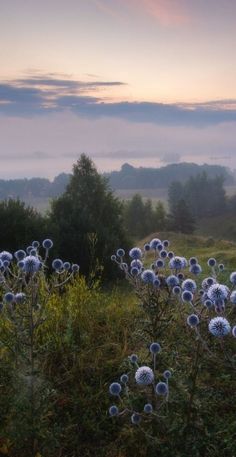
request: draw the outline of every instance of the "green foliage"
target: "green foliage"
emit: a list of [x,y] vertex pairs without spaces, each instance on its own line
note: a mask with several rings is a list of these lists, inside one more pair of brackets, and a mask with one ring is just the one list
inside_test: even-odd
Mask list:
[[82,154],[80,158],[73,168],[73,173],[64,194],[52,202],[50,216],[53,238],[57,247],[59,256],[63,258],[70,258],[70,261],[79,262],[82,272],[87,275],[94,271],[97,265],[104,267],[104,274],[107,279],[111,274],[110,255],[119,244],[126,245],[126,236],[122,224],[122,205],[109,189],[107,182],[97,171],[94,165],[90,159]]
[[172,212],[169,216],[169,228],[175,232],[180,232],[186,234],[191,234],[194,232],[195,226],[195,220],[188,206],[185,201],[185,200],[182,199],[177,202],[173,208]]

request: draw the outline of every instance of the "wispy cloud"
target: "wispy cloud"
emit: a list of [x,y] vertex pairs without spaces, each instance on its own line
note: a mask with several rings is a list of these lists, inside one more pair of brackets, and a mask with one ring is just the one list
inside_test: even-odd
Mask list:
[[138,123],[148,123],[160,125],[167,125],[203,127],[210,125],[215,125],[226,122],[236,122],[236,100],[232,99],[228,100],[208,101],[204,103],[186,104],[188,103],[168,104],[153,102],[131,102],[127,101],[115,102],[101,96],[98,89],[121,86],[125,83],[118,81],[80,81],[64,78],[54,78],[48,75],[40,76],[36,75],[2,83],[0,87],[0,113],[7,116],[30,117],[68,110],[80,117],[91,119],[106,118],[115,118]]

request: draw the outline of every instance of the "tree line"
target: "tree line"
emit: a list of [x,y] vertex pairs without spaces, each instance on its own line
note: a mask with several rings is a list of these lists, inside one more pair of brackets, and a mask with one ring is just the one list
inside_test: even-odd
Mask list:
[[145,201],[139,194],[135,194],[130,201],[123,202],[116,198],[112,192],[107,178],[99,174],[90,158],[83,154],[74,166],[69,181],[63,194],[53,199],[46,215],[41,214],[18,199],[9,198],[0,202],[0,250],[8,250],[12,252],[24,247],[34,240],[42,240],[46,237],[51,237],[54,242],[54,256],[80,263],[82,272],[87,275],[102,266],[105,277],[112,277],[111,254],[119,247],[129,247],[131,237],[138,240],[154,232],[169,230],[185,233],[193,233],[199,218],[236,210],[236,196],[227,199],[223,186],[224,180],[220,175],[212,178],[205,173],[190,178],[184,183],[175,180],[169,187],[169,196],[168,209],[159,201],[154,206],[150,199]]

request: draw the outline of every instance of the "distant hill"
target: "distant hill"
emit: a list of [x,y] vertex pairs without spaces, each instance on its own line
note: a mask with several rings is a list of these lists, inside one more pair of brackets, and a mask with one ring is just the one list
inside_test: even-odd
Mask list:
[[228,186],[235,184],[235,176],[225,167],[217,165],[210,165],[206,164],[202,165],[198,165],[193,163],[184,163],[172,164],[159,168],[136,168],[127,163],[122,166],[120,171],[115,171],[106,174],[111,186],[113,190],[120,189],[151,189],[166,188],[174,181],[178,181],[185,182],[189,177],[198,175],[199,173],[206,172],[209,177],[213,178],[220,175],[225,178],[224,184]]
[[[105,173],[104,176],[107,177],[113,190],[134,189],[137,191],[147,189],[167,189],[171,182],[176,181],[186,181],[190,176],[194,176],[205,171],[209,177],[214,177],[218,175],[224,176],[225,180],[224,185],[231,186],[235,185],[236,177],[227,168],[216,165],[197,165],[193,163],[185,163],[173,164],[158,168],[136,168],[126,163],[122,166],[120,171],[114,171],[110,173]],[[11,198],[18,198],[32,204],[38,199],[42,201],[57,197],[64,192],[70,178],[70,174],[62,173],[55,177],[52,182],[45,178],[17,179],[4,180],[0,179],[0,200]]]

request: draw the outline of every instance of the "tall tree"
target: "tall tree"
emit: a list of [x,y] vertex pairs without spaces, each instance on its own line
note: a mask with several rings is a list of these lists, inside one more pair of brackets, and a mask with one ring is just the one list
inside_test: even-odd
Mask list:
[[182,199],[178,201],[178,202],[169,216],[169,221],[170,229],[174,231],[175,232],[180,232],[186,234],[191,234],[194,232],[195,226],[195,220],[188,206],[185,201]]
[[98,173],[91,159],[84,154],[82,154],[77,162],[73,167],[73,173],[64,193],[59,197],[52,201],[51,210],[49,215],[59,256],[79,263],[84,274],[88,274],[94,269],[94,265],[96,261],[103,265],[106,275],[109,276],[111,269],[111,264],[110,257],[117,248],[126,244],[126,237],[122,223],[122,204],[115,198],[108,185],[107,180]]

